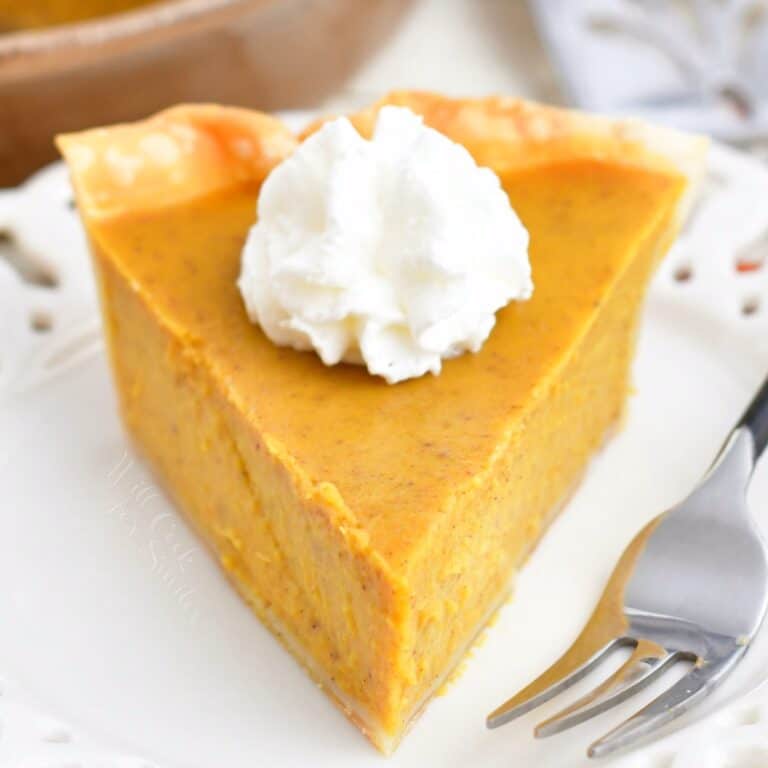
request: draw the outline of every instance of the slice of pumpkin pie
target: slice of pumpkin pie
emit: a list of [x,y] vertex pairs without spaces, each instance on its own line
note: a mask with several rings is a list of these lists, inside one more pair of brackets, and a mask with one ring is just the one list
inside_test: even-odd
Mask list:
[[[380,750],[389,753],[507,595],[511,579],[581,478],[590,459],[622,419],[641,303],[653,270],[673,239],[703,167],[703,140],[631,122],[616,122],[511,99],[454,100],[433,94],[397,92],[328,132],[324,127],[300,141],[278,120],[255,112],[214,106],[178,106],[141,122],[62,136],[57,140],[71,172],[93,254],[114,376],[126,429],[181,509],[208,544],[243,597],[343,710]],[[400,108],[424,119],[400,142],[396,125],[381,127],[384,106]]]

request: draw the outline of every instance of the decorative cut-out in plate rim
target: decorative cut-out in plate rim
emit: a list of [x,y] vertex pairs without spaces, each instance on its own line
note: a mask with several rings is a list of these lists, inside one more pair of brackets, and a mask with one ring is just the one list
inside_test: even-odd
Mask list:
[[[0,259],[0,481],[4,502],[0,510],[0,678],[0,766],[209,768],[214,765],[380,765],[380,760],[247,611],[128,449],[119,428],[98,333],[98,321],[83,237],[70,206],[64,169],[54,165],[18,190],[0,192],[0,231],[9,231],[30,259],[25,279]],[[637,391],[626,430],[597,461],[579,493],[524,570],[515,595],[447,695],[436,700],[389,764],[581,766],[586,743],[637,708],[647,695],[563,736],[540,742],[532,739],[531,726],[563,701],[496,732],[484,731],[483,715],[555,657],[568,644],[587,615],[615,558],[641,523],[682,494],[699,475],[768,364],[768,268],[737,269],[737,265],[765,258],[768,214],[755,203],[768,198],[768,172],[746,156],[716,146],[713,152],[708,193],[654,281],[646,312],[636,370]],[[702,720],[616,762],[631,768],[670,768],[762,765],[768,741],[761,725],[768,717],[768,690],[756,684],[768,678],[768,633]],[[755,483],[752,502],[768,524],[768,472],[764,466]],[[43,315],[51,328],[33,327]]]

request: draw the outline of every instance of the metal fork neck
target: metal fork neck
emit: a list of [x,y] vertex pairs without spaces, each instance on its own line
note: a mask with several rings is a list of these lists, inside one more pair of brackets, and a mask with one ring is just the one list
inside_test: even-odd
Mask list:
[[755,462],[759,458],[768,445],[768,379],[767,377],[761,388],[738,423],[737,428],[743,427],[749,430],[754,440]]
[[730,493],[745,491],[754,472],[757,459],[755,440],[751,431],[745,426],[739,425],[731,432],[712,465],[699,485],[699,490],[706,488],[710,493],[715,485]]

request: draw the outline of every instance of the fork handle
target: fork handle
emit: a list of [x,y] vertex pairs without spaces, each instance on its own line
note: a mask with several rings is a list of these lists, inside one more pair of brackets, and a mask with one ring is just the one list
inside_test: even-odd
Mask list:
[[755,460],[757,460],[768,445],[768,378],[767,378],[739,422],[737,428],[746,427],[753,436],[755,447]]

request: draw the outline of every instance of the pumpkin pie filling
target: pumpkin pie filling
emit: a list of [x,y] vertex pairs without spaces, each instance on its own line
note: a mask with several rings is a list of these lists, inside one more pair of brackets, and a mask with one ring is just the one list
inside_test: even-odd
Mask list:
[[0,0],[0,32],[39,28],[76,22],[123,12],[157,1],[158,0],[21,0]]
[[[686,189],[686,175],[656,163],[620,162],[597,152],[556,152],[533,163],[490,162],[531,236],[530,256],[536,287],[533,299],[501,309],[493,333],[479,352],[447,361],[441,374],[389,385],[354,365],[325,366],[314,355],[275,346],[247,318],[236,285],[241,252],[268,164],[161,205],[136,205],[134,186],[121,207],[119,187],[97,195],[86,177],[93,165],[75,165],[77,150],[63,142],[82,205],[93,251],[113,369],[126,428],[166,488],[210,546],[230,578],[259,615],[381,750],[391,752],[416,714],[449,673],[507,594],[511,579],[584,472],[589,460],[622,418],[640,306],[652,270],[673,239]],[[494,161],[485,144],[467,148]]]

